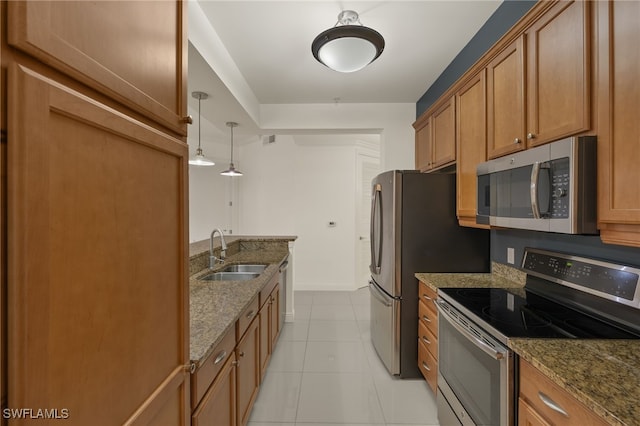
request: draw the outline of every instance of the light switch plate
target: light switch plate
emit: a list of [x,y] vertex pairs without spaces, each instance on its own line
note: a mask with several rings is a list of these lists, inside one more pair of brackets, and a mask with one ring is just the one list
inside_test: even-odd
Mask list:
[[515,259],[514,248],[508,247],[507,250],[507,263],[509,264],[513,264],[515,263]]

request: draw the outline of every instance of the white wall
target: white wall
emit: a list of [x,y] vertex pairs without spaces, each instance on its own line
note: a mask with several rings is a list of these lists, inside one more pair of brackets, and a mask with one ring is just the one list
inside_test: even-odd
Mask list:
[[[241,147],[242,166],[245,170],[239,195],[239,234],[296,234],[296,289],[319,290],[354,290],[357,286],[354,282],[355,271],[356,229],[356,188],[357,180],[355,174],[357,135],[332,135],[298,136],[276,135],[276,143],[267,145],[258,142]],[[335,228],[327,226],[330,221],[336,222]]]

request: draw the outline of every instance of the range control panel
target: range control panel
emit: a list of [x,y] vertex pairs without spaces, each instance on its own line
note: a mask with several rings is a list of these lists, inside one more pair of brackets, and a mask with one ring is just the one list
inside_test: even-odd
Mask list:
[[613,300],[623,299],[627,301],[637,300],[637,296],[640,277],[640,269],[581,257],[529,248],[525,252],[522,268],[529,274]]

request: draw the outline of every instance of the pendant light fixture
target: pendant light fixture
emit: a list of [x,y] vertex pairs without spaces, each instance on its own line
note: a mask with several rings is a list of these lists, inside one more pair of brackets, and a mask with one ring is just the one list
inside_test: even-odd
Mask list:
[[197,166],[212,166],[216,163],[204,156],[203,151],[201,147],[201,100],[208,98],[208,94],[200,91],[196,91],[191,94],[194,98],[198,99],[198,147],[196,151],[196,155],[189,159],[189,164]]
[[312,43],[312,53],[317,60],[326,66],[336,71],[347,73],[357,71],[365,67],[379,57],[385,46],[385,41],[381,34],[374,30],[361,24],[358,13],[351,10],[344,10],[338,16],[338,21],[333,28],[328,29],[317,36]]
[[238,123],[234,122],[227,122],[226,124],[231,130],[231,156],[230,165],[228,169],[222,172],[221,171],[221,175],[234,177],[232,176],[241,176],[244,174],[238,170],[235,169],[233,161],[233,128],[238,126]]

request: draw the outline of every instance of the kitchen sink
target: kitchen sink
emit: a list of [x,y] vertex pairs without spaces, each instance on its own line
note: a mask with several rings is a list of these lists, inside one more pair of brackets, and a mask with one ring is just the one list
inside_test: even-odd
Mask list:
[[236,265],[232,265],[228,266],[221,270],[221,272],[239,272],[260,273],[266,269],[267,265],[261,264],[240,264]]
[[257,272],[232,272],[222,271],[208,274],[198,279],[200,280],[207,281],[244,281],[252,279],[258,277],[260,274]]

